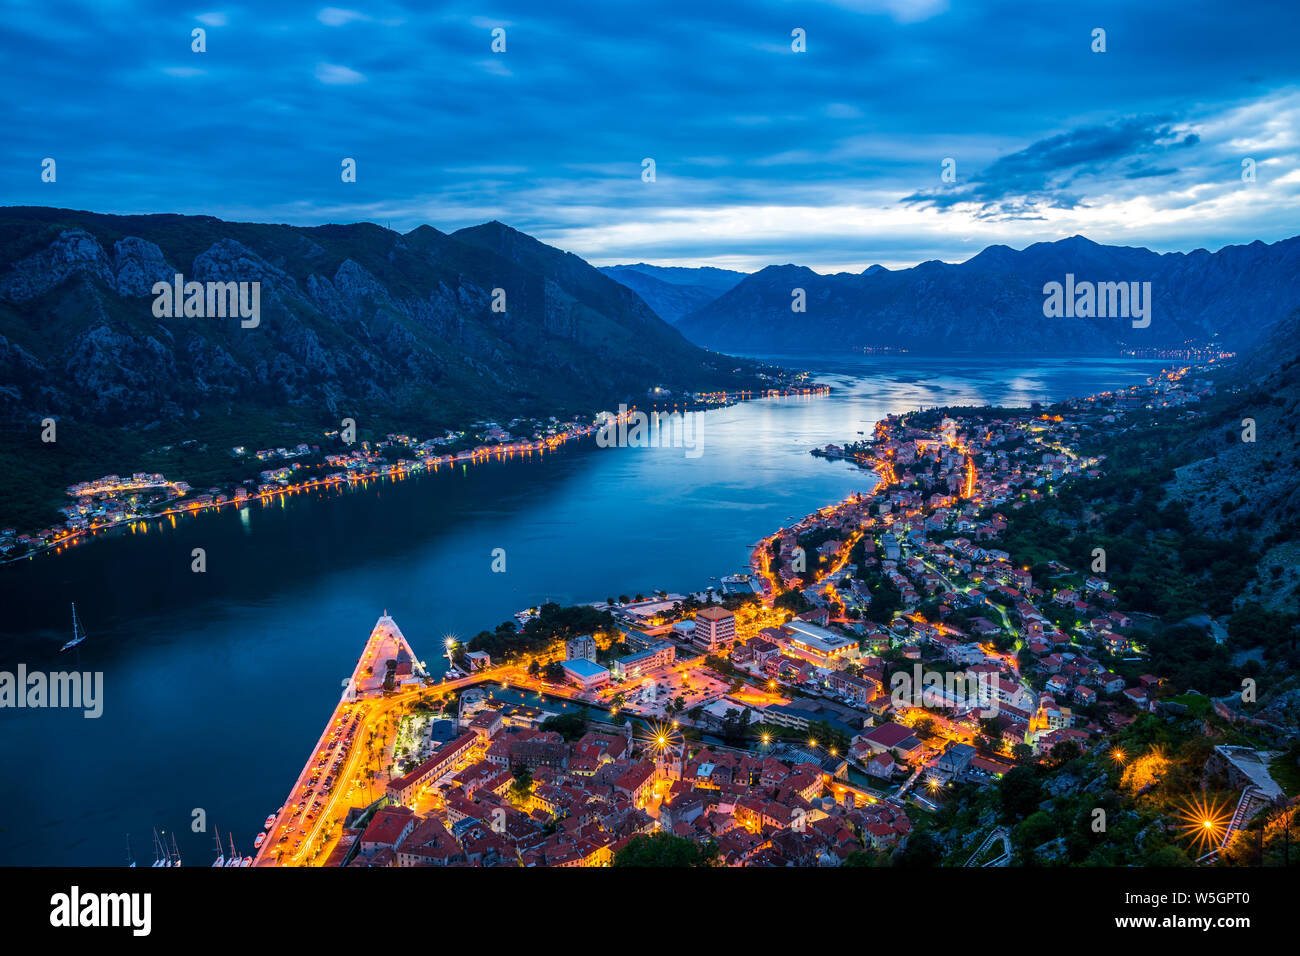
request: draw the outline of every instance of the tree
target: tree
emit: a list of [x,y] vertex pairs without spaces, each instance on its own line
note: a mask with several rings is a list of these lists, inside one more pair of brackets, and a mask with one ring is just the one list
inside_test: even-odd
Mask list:
[[546,664],[542,672],[544,680],[549,683],[556,684],[562,683],[565,678],[563,666],[558,662],[553,661]]
[[890,852],[882,849],[878,850],[868,847],[863,850],[856,850],[850,853],[841,866],[862,867],[874,867],[878,868],[891,866],[893,861]]
[[695,842],[661,831],[649,835],[641,834],[632,837],[626,845],[615,854],[613,867],[698,867],[708,865],[704,854]]
[[1004,775],[999,790],[999,799],[1005,820],[1021,819],[1035,811],[1041,799],[1042,792],[1036,771],[1031,767],[1023,766],[1014,768]]
[[934,867],[940,863],[942,855],[936,840],[930,832],[923,830],[912,834],[908,841],[905,849],[898,855],[896,865],[906,868]]
[[557,732],[568,742],[581,738],[586,733],[587,720],[580,712],[549,717],[542,721],[540,729],[545,732]]
[[509,787],[509,792],[512,803],[519,805],[525,805],[531,797],[533,788],[533,779],[531,769],[525,765],[520,765],[513,769],[513,779]]
[[1053,746],[1051,753],[1051,759],[1054,767],[1061,767],[1083,755],[1079,745],[1073,741],[1065,741]]
[[1016,829],[1016,841],[1023,849],[1032,849],[1050,841],[1059,834],[1060,829],[1050,815],[1041,811],[1036,811],[1024,819]]

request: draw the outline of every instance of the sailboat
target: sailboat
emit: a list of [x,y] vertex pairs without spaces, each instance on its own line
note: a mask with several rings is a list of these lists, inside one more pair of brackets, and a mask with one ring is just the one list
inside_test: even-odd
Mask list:
[[72,603],[73,631],[73,637],[60,648],[60,652],[65,651],[78,645],[85,640],[87,635],[78,620],[75,607],[75,603]]
[[232,833],[228,833],[228,838],[230,854],[224,865],[227,867],[236,867],[240,866],[241,858],[236,851]]
[[156,828],[154,828],[153,834],[155,849],[155,860],[151,866],[155,867],[169,866],[170,864],[159,836]]
[[222,867],[225,863],[225,854],[224,849],[220,841],[219,831],[215,831],[215,838],[218,851],[218,855],[214,862],[210,865],[213,867]]
[[134,868],[137,864],[133,857],[131,849],[130,837],[127,833],[127,867]]
[[174,834],[172,835],[172,848],[174,855],[174,862],[170,862],[170,866],[178,867],[182,866],[182,861],[181,854],[177,845]]

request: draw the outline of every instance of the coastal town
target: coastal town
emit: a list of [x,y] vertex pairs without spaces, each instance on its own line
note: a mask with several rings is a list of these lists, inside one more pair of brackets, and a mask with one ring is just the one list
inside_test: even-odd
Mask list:
[[[955,792],[995,788],[1014,770],[1100,752],[1142,774],[1161,756],[1126,754],[1113,739],[1144,715],[1187,713],[1186,691],[1149,667],[1136,611],[1123,605],[1107,579],[1104,556],[1089,567],[1015,565],[1003,540],[1011,515],[1071,483],[1096,480],[1108,462],[1080,451],[1090,433],[1121,428],[1135,411],[1161,409],[1189,415],[1216,390],[1212,379],[1182,367],[1137,386],[1037,409],[924,410],[883,418],[869,438],[812,450],[815,455],[854,462],[863,469],[864,489],[765,537],[753,547],[748,568],[696,592],[612,597],[570,609],[547,604],[464,643],[446,641],[447,673],[435,678],[386,612],[373,631],[321,738],[285,802],[257,837],[256,865],[393,866],[606,866],[671,850],[703,866],[838,866],[905,853],[914,831]],[[1212,862],[1259,811],[1284,799],[1265,750],[1216,745],[1212,760],[1240,794],[1234,807],[1196,819],[1199,861]],[[1009,866],[1013,850],[1005,828],[973,833],[965,866]]]
[[236,483],[195,488],[187,481],[157,472],[134,472],[129,475],[112,474],[68,486],[65,493],[71,501],[59,509],[64,523],[30,531],[0,526],[0,562],[27,558],[44,551],[59,553],[101,534],[125,529],[144,532],[150,522],[168,521],[174,525],[178,516],[255,503],[267,504],[286,496],[384,480],[395,480],[452,467],[465,467],[550,452],[568,443],[590,438],[605,428],[639,414],[651,421],[682,421],[687,414],[761,398],[825,395],[828,387],[807,381],[806,373],[790,373],[762,391],[689,393],[676,396],[661,386],[647,391],[648,410],[622,408],[619,413],[602,412],[591,418],[514,419],[504,423],[481,421],[461,430],[426,439],[393,432],[378,440],[357,440],[353,425],[324,431],[320,437],[288,446],[254,449],[242,445],[228,448],[228,456],[249,476]]

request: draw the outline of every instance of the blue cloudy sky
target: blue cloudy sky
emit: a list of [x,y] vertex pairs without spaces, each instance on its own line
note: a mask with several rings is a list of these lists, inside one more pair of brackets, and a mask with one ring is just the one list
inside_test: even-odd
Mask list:
[[[388,3],[332,7],[278,1],[187,7],[175,2],[8,0],[0,14],[0,204],[42,204],[120,213],[177,212],[303,224],[367,219],[404,230],[425,222],[447,231],[496,218],[600,264],[634,261],[756,269],[773,262],[797,262],[825,272],[966,258],[993,242],[1018,246],[1080,233],[1103,242],[1179,251],[1300,233],[1300,4],[1294,0],[1067,2],[981,0],[834,0],[827,2],[498,3]],[[357,159],[357,183],[341,182],[341,158]],[[39,181],[44,157],[56,158],[57,182]],[[206,53],[191,52],[193,28],[206,29]],[[956,159],[956,182],[940,181],[943,159]],[[490,51],[494,27],[505,28],[506,52]],[[1091,52],[1093,29],[1106,30],[1106,53]],[[806,31],[806,53],[790,49],[795,28]],[[655,159],[656,181],[642,181],[642,159]],[[1245,158],[1256,160],[1256,182],[1241,181]]]

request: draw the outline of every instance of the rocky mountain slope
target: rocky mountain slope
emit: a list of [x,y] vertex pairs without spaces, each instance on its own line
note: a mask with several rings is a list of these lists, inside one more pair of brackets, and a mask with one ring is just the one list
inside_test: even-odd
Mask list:
[[[995,245],[956,266],[935,261],[897,272],[874,266],[860,274],[821,275],[797,265],[770,266],[742,280],[734,288],[677,323],[680,330],[693,341],[711,348],[759,351],[857,346],[889,346],[943,353],[988,350],[1111,353],[1123,348],[1164,348],[1217,341],[1232,349],[1255,343],[1271,325],[1300,304],[1300,236],[1270,244],[1259,242],[1208,252],[1158,254],[1142,248],[1104,246],[1078,236],[1056,242],[1034,244],[1021,251]],[[1064,283],[1069,273],[1079,282],[1151,282],[1150,327],[1136,328],[1125,318],[1044,317],[1045,283]],[[806,292],[806,312],[791,311],[794,289]]]
[[[202,216],[114,216],[46,208],[0,208],[0,422],[31,423],[45,416],[118,425],[141,425],[249,408],[283,410],[288,417],[314,421],[361,413],[434,426],[457,424],[466,418],[592,411],[662,384],[677,391],[751,384],[749,373],[688,343],[631,291],[575,257],[495,222],[447,235],[426,225],[404,235],[367,223],[313,227],[225,222]],[[171,281],[177,272],[187,280],[260,282],[261,318],[257,328],[243,328],[237,318],[155,317],[153,283]],[[492,311],[494,289],[504,290],[506,311]]]
[[1218,536],[1248,535],[1260,552],[1258,572],[1243,597],[1279,611],[1300,608],[1300,397],[1300,312],[1299,308],[1276,325],[1264,340],[1222,374],[1221,395],[1203,426],[1189,432],[1181,454],[1188,463],[1178,469],[1168,495],[1187,507],[1193,522]]

